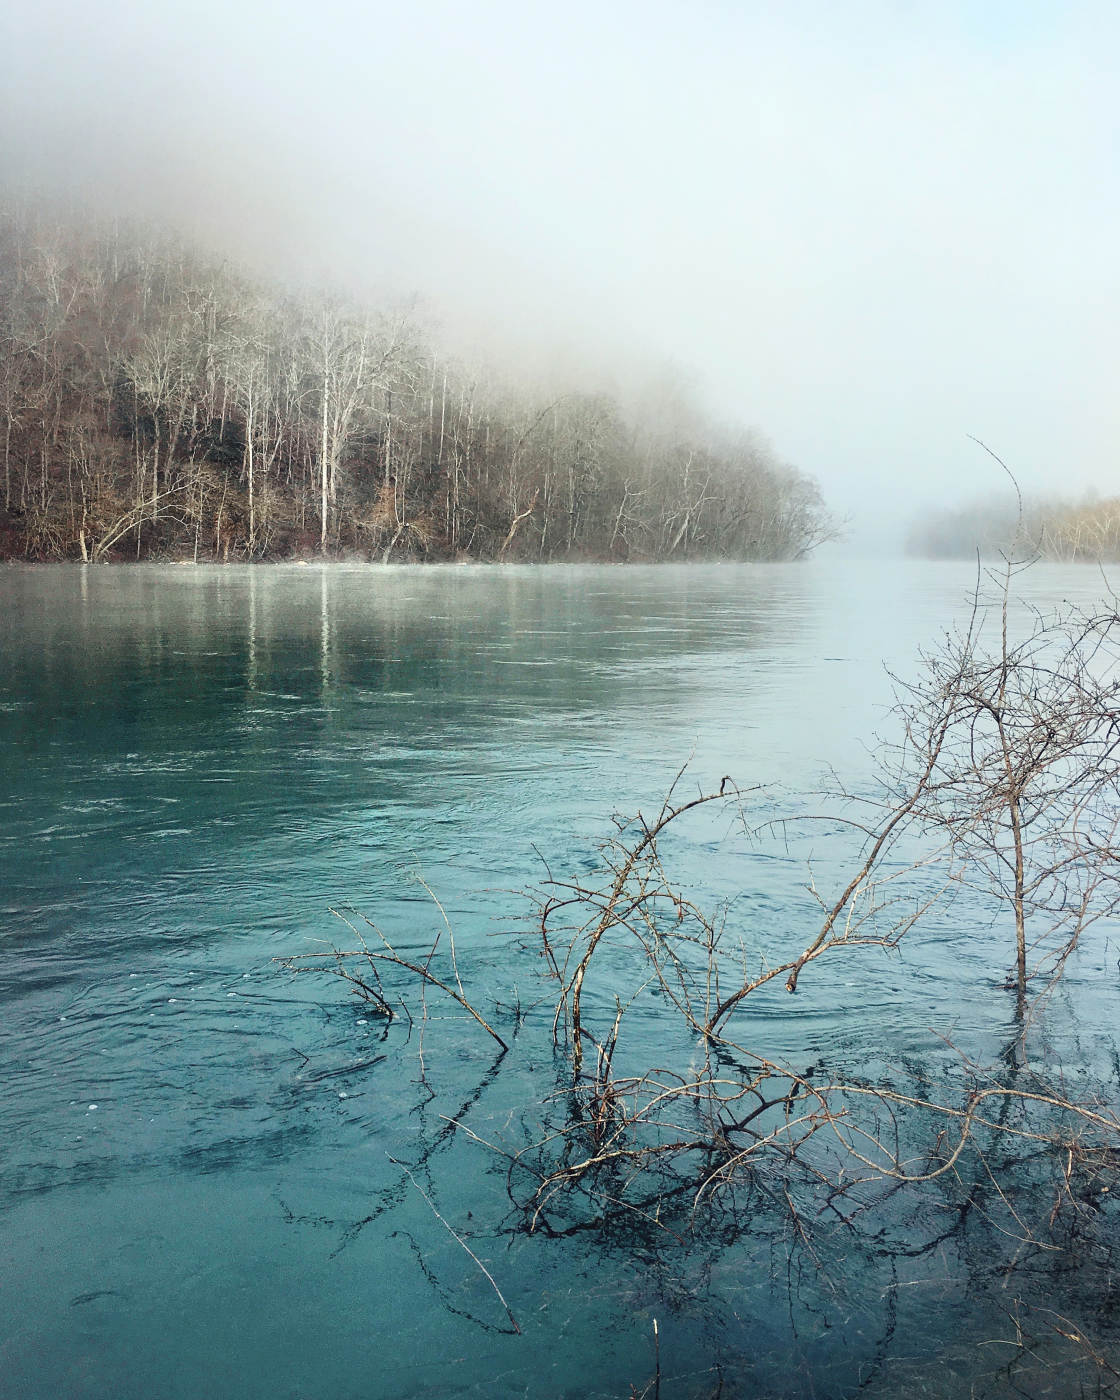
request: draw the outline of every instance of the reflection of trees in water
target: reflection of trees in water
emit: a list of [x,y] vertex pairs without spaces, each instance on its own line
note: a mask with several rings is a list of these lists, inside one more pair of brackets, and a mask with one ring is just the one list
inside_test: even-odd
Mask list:
[[[626,699],[639,666],[655,668],[661,707],[681,699],[692,682],[683,663],[734,646],[759,651],[803,626],[779,575],[680,569],[634,569],[634,599],[603,569],[420,569],[391,572],[326,565],[307,568],[239,568],[13,571],[6,580],[9,606],[0,624],[4,670],[30,702],[15,721],[29,726],[28,745],[47,727],[85,742],[94,718],[104,745],[162,753],[204,740],[216,754],[233,744],[251,721],[282,746],[312,743],[369,720],[371,702],[384,701],[391,712],[378,718],[406,743],[448,722],[468,740],[490,737],[496,716],[478,697],[499,694],[518,706],[611,715]],[[731,619],[713,614],[729,583],[750,593]],[[403,693],[416,696],[414,704],[392,704]]]

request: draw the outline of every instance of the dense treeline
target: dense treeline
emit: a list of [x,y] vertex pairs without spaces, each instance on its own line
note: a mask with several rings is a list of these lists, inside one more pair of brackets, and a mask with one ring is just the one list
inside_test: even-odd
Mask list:
[[802,556],[832,532],[815,483],[749,439],[736,441],[689,422],[676,428],[629,421],[617,401],[602,393],[531,391],[457,362],[436,347],[409,311],[369,311],[321,296],[287,294],[166,236],[10,214],[0,218],[0,408],[4,414],[0,554],[38,558],[257,558],[344,552],[380,559],[787,559]]
[[961,558],[974,556],[977,551],[988,558],[1000,553],[1022,555],[1032,552],[1054,560],[1120,560],[1120,498],[1091,499],[1078,504],[1059,500],[1025,500],[1020,518],[1017,502],[1011,495],[972,502],[962,507],[934,512],[912,527],[907,540],[907,553],[927,558]]

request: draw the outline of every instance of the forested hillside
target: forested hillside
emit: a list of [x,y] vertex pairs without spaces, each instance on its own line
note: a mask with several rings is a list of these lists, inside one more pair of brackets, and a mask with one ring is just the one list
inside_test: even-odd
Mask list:
[[1009,492],[1000,497],[976,501],[960,506],[930,513],[912,526],[907,539],[907,553],[924,558],[968,558],[978,553],[989,558],[1001,553],[1023,558],[1033,553],[1042,557],[1070,562],[1120,559],[1120,497],[1096,497],[1077,503],[1066,500],[1024,500],[1021,517],[1014,496]]
[[604,393],[528,389],[483,366],[463,364],[442,351],[410,312],[367,308],[280,289],[165,236],[19,213],[0,216],[0,406],[3,440],[0,554],[15,557],[99,560],[132,558],[251,559],[345,553],[378,560],[787,559],[803,556],[833,529],[815,483],[753,441],[690,424],[675,428],[629,420],[619,402]]

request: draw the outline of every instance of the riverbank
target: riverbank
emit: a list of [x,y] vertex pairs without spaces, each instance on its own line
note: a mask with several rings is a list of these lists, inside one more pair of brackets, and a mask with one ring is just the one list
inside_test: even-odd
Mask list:
[[756,430],[724,428],[691,399],[686,381],[623,394],[581,381],[535,382],[481,363],[465,364],[442,349],[412,308],[381,307],[284,289],[176,238],[121,226],[71,225],[27,213],[0,221],[0,379],[6,400],[0,483],[0,556],[42,559],[255,559],[352,553],[368,559],[660,560],[794,558],[836,533],[814,479],[783,460]]

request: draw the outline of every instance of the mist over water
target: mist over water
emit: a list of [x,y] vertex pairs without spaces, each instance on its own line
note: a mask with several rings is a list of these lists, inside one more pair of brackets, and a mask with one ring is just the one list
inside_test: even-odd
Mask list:
[[[981,1264],[959,1241],[909,1263],[824,1231],[812,1267],[758,1199],[742,1239],[696,1245],[685,1268],[663,1237],[616,1232],[556,1239],[510,1231],[504,1163],[446,1123],[456,1117],[488,1141],[520,1142],[563,1077],[546,1054],[549,990],[539,958],[511,936],[530,922],[522,890],[543,876],[591,870],[613,811],[655,810],[684,761],[687,784],[771,783],[774,808],[811,809],[827,764],[857,790],[871,773],[867,746],[891,696],[881,658],[905,675],[919,646],[964,611],[973,571],[953,565],[872,569],[823,563],[801,567],[367,569],[361,567],[6,569],[0,579],[0,756],[5,1098],[0,1124],[0,1232],[9,1270],[0,1341],[5,1393],[22,1397],[623,1395],[652,1375],[650,1318],[660,1319],[662,1367],[675,1395],[710,1395],[718,1362],[732,1393],[840,1395],[914,1373],[943,1393],[1000,1393],[977,1346],[1003,1319]],[[815,970],[794,1000],[780,990],[751,1002],[751,1045],[801,1065],[833,1057],[863,1068],[940,1065],[945,1034],[984,1064],[995,1060],[1012,1026],[1005,938],[956,912],[892,959],[880,951]],[[274,959],[355,941],[328,909],[360,909],[403,951],[426,951],[443,921],[419,875],[444,906],[474,1000],[522,1006],[525,1023],[504,1065],[472,1023],[439,1012],[423,1029],[384,1025],[334,977],[285,974]],[[698,827],[669,852],[692,899],[727,897],[763,948],[802,943],[814,916],[802,853],[749,841],[726,815]],[[1045,1031],[1074,1078],[1109,1075],[1118,998],[1114,933],[1101,929],[1077,956]],[[1025,576],[1028,602],[1096,597],[1094,570],[1045,566]],[[487,1281],[425,1203],[418,1186],[493,1272],[523,1331],[513,1336]],[[846,869],[850,849],[823,835],[812,851],[821,886]],[[930,1205],[884,1220],[916,1242],[945,1223]],[[638,1048],[655,1060],[667,1050],[663,1021],[651,1012]],[[1051,1284],[1026,1275],[1023,1296],[1053,1298]]]

